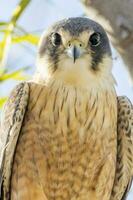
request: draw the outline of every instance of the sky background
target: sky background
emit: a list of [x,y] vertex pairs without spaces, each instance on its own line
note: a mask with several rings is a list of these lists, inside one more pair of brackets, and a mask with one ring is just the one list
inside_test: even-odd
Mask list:
[[[68,17],[72,17],[81,16],[84,14],[84,10],[82,6],[78,0],[32,0],[32,1],[25,11],[20,19],[19,18],[18,24],[22,26],[26,31],[38,34],[40,35],[44,30],[54,22],[61,19]],[[20,45],[13,45],[10,49],[9,56],[8,54],[7,64],[6,64],[9,69],[17,69],[22,67],[31,66],[27,73],[29,77],[33,74],[35,69],[36,51],[35,47],[24,44]],[[118,95],[125,95],[129,97],[132,102],[133,100],[133,90],[129,82],[129,77],[122,60],[114,48],[112,48],[113,54],[113,73],[115,78],[117,82],[116,90]],[[0,21],[7,21],[10,19],[12,12],[18,3],[18,0],[0,0]],[[16,81],[9,80],[3,84],[0,84],[0,96],[4,96],[9,94],[12,88],[16,85]],[[127,200],[133,200],[133,191],[131,191],[129,196]],[[0,41],[2,38],[0,34]]]

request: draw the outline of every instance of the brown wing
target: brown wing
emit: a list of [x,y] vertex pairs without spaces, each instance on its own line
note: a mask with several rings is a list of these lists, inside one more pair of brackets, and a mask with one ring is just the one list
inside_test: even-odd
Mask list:
[[13,158],[15,149],[19,135],[21,127],[25,113],[28,102],[29,94],[29,88],[28,83],[25,82],[18,85],[12,92],[3,110],[1,123],[0,138],[0,191],[1,191],[0,195],[0,199],[3,200],[8,200],[9,192],[10,180],[12,165]]
[[133,107],[131,103],[127,97],[118,97],[118,121],[117,140],[117,155],[116,174],[114,184],[112,192],[111,199],[109,200],[125,200],[130,189],[133,176]]

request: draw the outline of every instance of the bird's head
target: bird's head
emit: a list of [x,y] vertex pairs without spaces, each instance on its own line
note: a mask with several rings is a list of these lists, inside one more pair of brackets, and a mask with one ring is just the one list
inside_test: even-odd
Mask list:
[[108,38],[103,28],[97,23],[87,18],[79,17],[77,18],[70,18],[57,22],[42,35],[39,45],[37,61],[37,72],[39,75],[40,79],[44,80],[48,78],[52,78],[63,81],[69,84],[76,85],[82,85],[87,84],[96,79],[103,79],[106,77],[110,76],[111,72],[112,64],[111,51],[109,43]]

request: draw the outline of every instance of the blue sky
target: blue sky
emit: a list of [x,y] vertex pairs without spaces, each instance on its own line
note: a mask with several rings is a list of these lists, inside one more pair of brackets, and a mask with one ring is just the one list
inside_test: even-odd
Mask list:
[[[36,33],[41,34],[43,30],[44,30],[54,22],[60,19],[67,17],[78,16],[82,16],[84,12],[84,10],[82,6],[78,0],[42,0],[32,0],[32,1],[28,8],[19,21],[19,25],[23,26],[27,31],[30,31]],[[30,47],[26,45],[15,45],[11,47],[9,55],[7,61],[7,66],[10,68],[18,68],[31,65],[32,67],[28,72],[30,75],[33,74],[35,67],[36,52],[36,48]],[[118,95],[124,95],[128,96],[132,101],[133,99],[133,92],[129,82],[128,74],[122,61],[122,60],[114,48],[113,50],[113,73],[115,78],[117,82],[116,90]],[[1,0],[0,3],[0,21],[8,21],[10,18],[12,12],[15,7],[19,1],[17,0]],[[9,94],[10,90],[13,88],[16,83],[17,82],[11,81],[6,82],[8,83],[2,84],[0,86],[0,95],[3,96]],[[128,200],[132,200],[131,194],[128,198]]]

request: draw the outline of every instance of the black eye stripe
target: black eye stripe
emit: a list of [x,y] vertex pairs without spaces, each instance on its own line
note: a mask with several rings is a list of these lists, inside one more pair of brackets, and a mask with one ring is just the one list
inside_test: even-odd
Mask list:
[[59,33],[53,33],[51,37],[52,42],[54,46],[59,46],[61,43],[61,37]]
[[96,33],[96,32],[92,34],[89,39],[89,44],[90,42],[91,46],[98,46],[100,44],[101,38],[100,33]]

